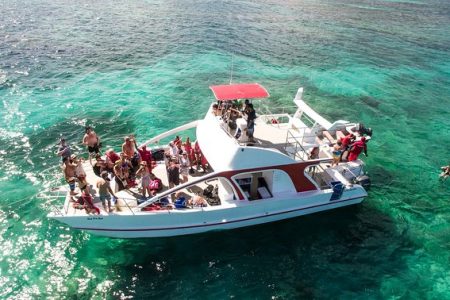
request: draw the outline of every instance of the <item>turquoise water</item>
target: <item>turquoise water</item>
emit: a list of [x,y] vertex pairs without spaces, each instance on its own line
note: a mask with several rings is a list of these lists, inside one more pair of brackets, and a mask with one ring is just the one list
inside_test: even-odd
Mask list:
[[[234,0],[158,1],[22,1],[0,0],[0,298],[124,298],[203,299],[218,298],[257,299],[326,298],[395,299],[450,299],[450,181],[442,183],[438,181],[439,167],[450,162],[450,3],[446,1],[318,0],[279,1],[267,0],[254,2]],[[273,102],[289,106],[298,86],[305,86],[305,99],[329,120],[342,119],[361,121],[374,129],[374,140],[370,142],[367,164],[374,185],[366,201],[358,206],[257,227],[181,238],[125,240],[96,237],[45,219],[54,202],[36,197],[41,190],[63,183],[54,153],[58,135],[63,134],[80,154],[84,151],[80,144],[85,124],[93,125],[104,141],[104,145],[118,148],[124,135],[134,132],[141,141],[172,127],[202,117],[212,98],[208,85],[228,83],[233,55],[233,82],[259,82],[268,88]]]

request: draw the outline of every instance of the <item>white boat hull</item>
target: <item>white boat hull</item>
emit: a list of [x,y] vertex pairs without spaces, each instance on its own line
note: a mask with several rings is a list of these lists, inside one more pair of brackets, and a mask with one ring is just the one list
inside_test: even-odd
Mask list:
[[[165,237],[203,233],[210,231],[225,230],[250,226],[272,222],[356,204],[362,202],[365,195],[361,195],[348,198],[344,198],[334,201],[327,200],[300,206],[287,205],[283,208],[273,206],[280,206],[280,201],[267,204],[243,206],[233,208],[205,211],[179,210],[138,213],[134,215],[99,215],[71,217],[59,216],[55,214],[49,216],[77,229],[85,230],[96,235],[119,238],[138,238]],[[296,202],[310,202],[305,199],[285,199],[286,204]],[[329,194],[323,194],[324,198],[329,198]]]

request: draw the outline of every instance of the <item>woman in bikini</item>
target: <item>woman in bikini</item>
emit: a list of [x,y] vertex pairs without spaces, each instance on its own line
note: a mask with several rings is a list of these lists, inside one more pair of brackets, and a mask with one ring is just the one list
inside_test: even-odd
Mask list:
[[151,195],[150,184],[150,170],[148,166],[146,161],[142,161],[140,164],[140,167],[136,173],[136,175],[141,177],[141,185],[143,197],[146,198],[146,193],[148,192],[149,197]]

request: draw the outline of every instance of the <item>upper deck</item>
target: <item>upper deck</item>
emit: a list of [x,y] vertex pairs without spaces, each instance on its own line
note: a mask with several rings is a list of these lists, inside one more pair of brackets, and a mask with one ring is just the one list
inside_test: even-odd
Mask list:
[[[208,160],[216,171],[231,170],[280,164],[290,164],[300,161],[304,161],[312,159],[322,159],[327,160],[331,159],[332,145],[343,136],[351,132],[358,136],[352,129],[356,124],[341,120],[331,123],[317,113],[301,99],[303,90],[300,88],[294,100],[295,106],[291,114],[285,111],[285,107],[279,110],[272,107],[270,112],[264,109],[257,111],[258,116],[255,122],[254,139],[250,142],[245,132],[246,128],[246,121],[243,117],[236,120],[236,126],[230,126],[230,117],[229,112],[223,111],[218,115],[213,110],[213,103],[204,119],[198,122],[196,135],[201,148]],[[312,149],[319,150],[318,156],[311,158]],[[240,128],[242,132],[241,136],[236,138],[236,132]]]

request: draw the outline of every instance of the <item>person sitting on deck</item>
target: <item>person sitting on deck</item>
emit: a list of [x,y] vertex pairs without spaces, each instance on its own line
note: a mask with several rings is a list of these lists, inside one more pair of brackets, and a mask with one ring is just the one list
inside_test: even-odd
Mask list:
[[174,204],[175,208],[187,208],[187,203],[186,198],[183,193],[179,191],[175,195],[176,201],[175,199]]
[[318,147],[313,147],[311,150],[309,155],[309,159],[318,159],[319,157],[320,152],[320,148]]
[[96,214],[100,214],[100,212],[99,208],[94,205],[92,196],[91,196],[89,192],[85,190],[86,191],[83,191],[79,201],[81,200],[83,202],[83,206],[88,214],[89,214],[94,210]]
[[350,150],[349,149],[348,161],[354,161],[358,159],[359,154],[360,154],[363,150],[366,157],[368,156],[367,151],[366,137],[361,137],[361,139],[353,144]]
[[157,178],[153,173],[150,173],[149,191],[151,197],[155,196],[162,188],[162,183],[161,179]]
[[[108,177],[108,172],[104,170],[101,174],[101,178],[97,181],[96,185],[98,189],[99,193],[99,197],[105,211],[107,212],[111,212],[113,211],[111,207],[111,196],[115,198],[117,198],[112,190],[110,186],[110,180]],[[107,207],[106,205],[106,200],[108,205]]]
[[192,206],[197,207],[204,207],[208,206],[208,203],[205,198],[202,197],[198,195],[196,195],[192,198],[191,202]]
[[332,155],[333,159],[331,165],[332,166],[336,165],[337,166],[339,164],[342,152],[342,143],[341,141],[337,141],[337,142],[333,147]]

